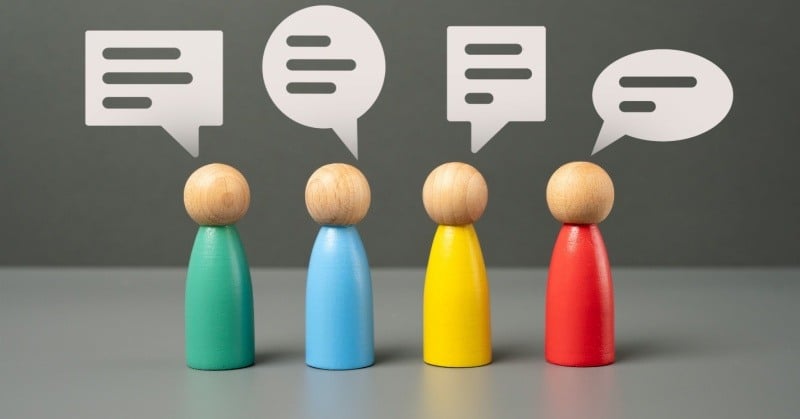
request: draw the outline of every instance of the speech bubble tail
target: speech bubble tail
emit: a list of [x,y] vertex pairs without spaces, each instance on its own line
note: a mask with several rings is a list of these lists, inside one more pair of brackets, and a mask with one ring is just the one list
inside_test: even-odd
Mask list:
[[199,127],[189,126],[164,126],[165,131],[169,134],[191,155],[195,158],[199,156]]
[[591,154],[594,155],[600,151],[604,149],[625,135],[625,134],[621,132],[610,124],[604,123],[601,128]]
[[484,124],[476,122],[471,122],[471,152],[476,153],[481,149],[508,123],[506,121],[499,124]]
[[592,156],[602,150],[610,144],[601,145],[601,143],[600,142],[596,142],[591,153]]
[[350,123],[332,128],[333,130],[348,149],[353,154],[356,159],[358,159],[358,124],[357,120],[352,120],[352,123]]

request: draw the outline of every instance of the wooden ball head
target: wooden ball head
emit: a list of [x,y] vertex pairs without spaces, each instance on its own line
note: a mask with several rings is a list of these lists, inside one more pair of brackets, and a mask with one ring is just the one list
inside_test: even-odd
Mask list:
[[250,192],[248,183],[242,174],[234,168],[224,164],[214,163],[203,166],[191,174],[186,183],[184,190],[184,202],[186,210],[190,217],[200,225],[213,226],[232,225],[243,217],[249,208],[250,200]]
[[611,211],[614,200],[614,185],[608,174],[598,165],[588,162],[570,162],[559,167],[552,175],[547,185],[546,192],[546,200],[551,213],[559,221],[566,224],[597,224],[603,221]]
[[318,169],[310,176],[305,189],[305,199],[308,212],[317,223],[324,225],[351,225],[359,223],[368,212],[371,200],[371,194],[369,185],[363,173],[353,166],[341,163],[335,163],[323,166]]
[[484,213],[488,200],[488,187],[483,177],[479,171],[466,163],[456,162],[451,162],[440,165],[429,174],[423,186],[423,204],[430,218],[439,225],[450,225],[454,226],[474,224]]

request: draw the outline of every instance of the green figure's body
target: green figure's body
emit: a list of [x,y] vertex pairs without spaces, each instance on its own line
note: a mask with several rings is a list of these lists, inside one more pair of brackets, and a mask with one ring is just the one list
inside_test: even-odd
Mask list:
[[200,226],[194,244],[189,263],[185,294],[185,329],[187,365],[192,368],[206,370],[223,370],[247,367],[254,363],[254,326],[252,286],[248,263],[236,227],[232,226]]
[[189,261],[185,292],[185,335],[186,363],[190,368],[206,370],[226,370],[246,367],[254,364],[254,319],[252,286],[249,267],[235,223],[243,217],[249,207],[250,199],[249,185],[243,175],[232,166],[215,163],[198,168],[188,179],[184,191],[184,204],[188,214],[199,226]]

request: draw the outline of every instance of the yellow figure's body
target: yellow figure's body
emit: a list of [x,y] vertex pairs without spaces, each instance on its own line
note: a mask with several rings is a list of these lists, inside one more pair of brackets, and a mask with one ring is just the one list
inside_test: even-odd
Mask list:
[[488,364],[492,359],[489,286],[479,240],[472,224],[456,226],[439,225],[432,244],[425,280],[423,303],[423,359],[428,364],[447,367],[473,367]]

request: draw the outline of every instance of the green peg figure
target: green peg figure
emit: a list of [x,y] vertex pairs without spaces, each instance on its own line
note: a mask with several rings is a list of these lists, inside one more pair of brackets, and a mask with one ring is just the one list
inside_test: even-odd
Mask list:
[[254,320],[252,287],[249,267],[239,235],[234,224],[247,212],[250,201],[249,185],[241,173],[231,166],[215,163],[198,168],[187,180],[184,191],[184,204],[189,215],[199,226],[189,261],[185,292],[185,327],[186,361],[189,368],[204,370],[226,370],[247,367],[254,363]]

